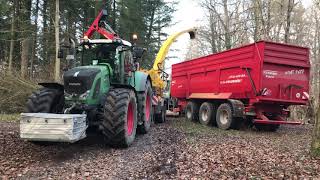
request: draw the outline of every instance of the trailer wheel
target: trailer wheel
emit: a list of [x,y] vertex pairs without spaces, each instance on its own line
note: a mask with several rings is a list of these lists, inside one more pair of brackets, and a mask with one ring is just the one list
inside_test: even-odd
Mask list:
[[164,106],[159,114],[155,114],[155,121],[158,123],[164,123],[166,120],[166,110],[165,106]]
[[198,121],[199,107],[200,106],[196,103],[192,101],[189,101],[187,104],[187,105],[185,109],[185,116],[188,121]]
[[213,123],[212,122],[214,118],[215,114],[214,113],[214,108],[212,104],[208,102],[204,102],[200,107],[199,112],[199,120],[201,124],[209,126],[209,125]]
[[29,98],[26,105],[26,112],[29,113],[62,113],[64,105],[64,96],[63,91],[47,88],[43,88],[38,91],[33,93]]
[[234,118],[232,114],[232,109],[231,105],[227,103],[223,103],[218,107],[216,115],[216,122],[219,128],[226,130],[233,128],[234,124]]
[[110,90],[107,95],[105,104],[104,105],[104,109],[102,123],[102,132],[105,136],[107,143],[112,146],[119,147],[127,147],[131,145],[134,140],[136,135],[137,123],[137,108],[136,97],[134,91],[127,89],[120,88],[116,88]]
[[150,81],[148,80],[146,84],[146,91],[142,93],[138,94],[138,98],[139,102],[138,101],[139,109],[139,118],[142,123],[142,124],[138,126],[138,132],[144,134],[146,134],[150,129],[152,121],[153,114],[152,101],[152,89]]

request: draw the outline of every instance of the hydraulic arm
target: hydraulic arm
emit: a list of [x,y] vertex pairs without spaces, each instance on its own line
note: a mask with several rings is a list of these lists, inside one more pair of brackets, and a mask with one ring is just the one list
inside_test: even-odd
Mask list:
[[97,32],[103,36],[107,39],[113,40],[117,38],[118,37],[117,35],[112,29],[106,22],[107,13],[108,12],[104,9],[100,11],[100,12],[94,21],[86,32],[85,31],[84,37],[90,39],[94,32]]

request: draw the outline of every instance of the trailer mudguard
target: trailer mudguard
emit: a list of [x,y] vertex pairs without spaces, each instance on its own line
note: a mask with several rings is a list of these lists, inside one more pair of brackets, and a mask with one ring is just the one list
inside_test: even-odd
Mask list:
[[147,74],[143,72],[137,71],[133,74],[135,74],[135,78],[133,79],[132,77],[132,80],[131,85],[132,83],[134,87],[137,92],[141,92],[145,91],[146,85],[147,80],[150,80],[150,76]]
[[233,117],[243,117],[244,115],[244,109],[245,109],[244,105],[241,101],[233,99],[228,99],[228,102],[232,105],[233,111]]

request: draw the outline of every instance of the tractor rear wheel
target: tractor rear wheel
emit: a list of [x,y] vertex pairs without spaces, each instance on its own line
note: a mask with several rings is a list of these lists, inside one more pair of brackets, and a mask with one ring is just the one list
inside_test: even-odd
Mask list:
[[106,100],[103,111],[104,111],[102,123],[102,131],[105,136],[107,143],[112,146],[119,147],[127,147],[131,145],[134,140],[136,135],[137,123],[137,105],[135,92],[129,89],[120,88],[110,89],[106,97]]
[[139,119],[142,124],[138,126],[138,129],[140,133],[145,134],[149,131],[151,126],[153,114],[152,101],[152,89],[150,81],[147,81],[146,85],[146,89],[145,92],[141,93],[138,94],[138,98],[139,112]]
[[196,103],[192,101],[189,101],[186,106],[185,110],[185,114],[186,120],[191,121],[198,121],[199,109],[199,105]]
[[55,89],[45,88],[43,88],[38,91],[33,93],[29,98],[27,102],[26,108],[26,112],[29,113],[62,113],[64,105],[64,96],[63,91]]

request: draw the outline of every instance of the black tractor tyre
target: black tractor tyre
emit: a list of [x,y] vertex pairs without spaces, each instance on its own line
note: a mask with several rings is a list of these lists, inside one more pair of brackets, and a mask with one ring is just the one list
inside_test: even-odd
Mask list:
[[105,135],[106,143],[114,147],[118,147],[122,148],[129,147],[135,139],[137,127],[137,105],[135,92],[133,90],[121,88],[110,89],[106,97],[106,101],[103,108],[103,117],[101,125],[102,133]]
[[259,131],[272,132],[276,132],[280,127],[280,125],[278,124],[256,124],[254,125],[257,130]]
[[185,116],[186,120],[191,121],[198,121],[199,109],[199,105],[196,103],[192,101],[189,101],[186,106],[185,109]]
[[155,115],[155,121],[158,123],[164,123],[166,120],[166,106],[163,106],[160,113],[156,114]]
[[233,111],[231,105],[228,103],[222,103],[218,108],[216,114],[216,121],[217,125],[220,129],[227,130],[235,127],[235,118],[233,116]]
[[215,113],[213,104],[209,102],[205,102],[201,104],[199,111],[199,122],[204,125],[208,126],[213,124],[213,121],[215,121]]
[[138,126],[138,132],[142,134],[146,134],[150,129],[152,121],[153,114],[152,99],[152,89],[150,81],[147,81],[146,85],[146,89],[145,92],[141,93],[138,94],[138,99],[139,117],[139,121],[143,124],[139,125]]
[[64,92],[60,90],[47,88],[43,88],[38,91],[33,93],[29,98],[26,105],[26,112],[29,113],[61,113],[63,112],[64,102]]

